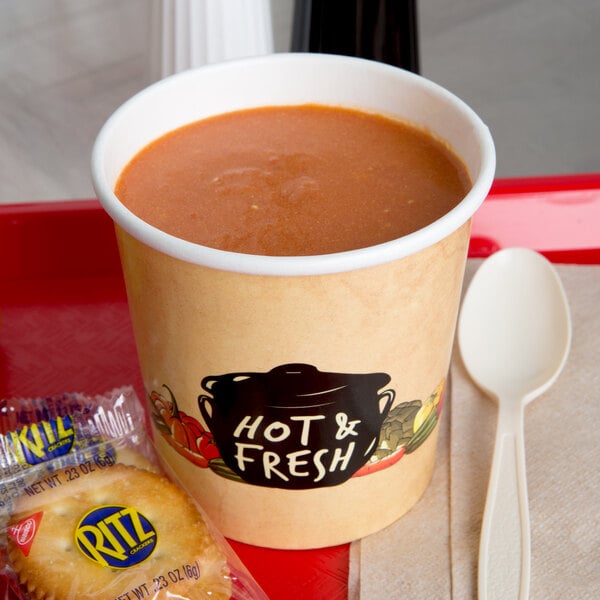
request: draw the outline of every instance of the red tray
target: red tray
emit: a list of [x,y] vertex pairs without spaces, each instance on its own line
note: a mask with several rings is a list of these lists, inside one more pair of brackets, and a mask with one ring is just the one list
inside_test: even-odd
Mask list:
[[[133,384],[140,397],[144,397],[112,223],[96,200],[73,201],[11,205],[0,205],[0,397],[49,395],[70,390],[93,394],[126,384]],[[483,257],[502,247],[519,245],[534,248],[555,262],[600,264],[600,177],[599,173],[586,175],[498,180],[473,221],[470,257]],[[341,600],[347,598],[349,545],[310,551],[278,551],[232,542],[233,546],[271,600],[302,598],[313,600]]]

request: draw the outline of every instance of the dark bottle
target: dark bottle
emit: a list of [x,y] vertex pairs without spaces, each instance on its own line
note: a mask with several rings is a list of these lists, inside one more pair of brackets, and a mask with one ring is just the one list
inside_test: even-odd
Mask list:
[[295,0],[291,48],[295,52],[316,52],[356,56],[390,64],[418,73],[420,68],[419,61],[416,0]]

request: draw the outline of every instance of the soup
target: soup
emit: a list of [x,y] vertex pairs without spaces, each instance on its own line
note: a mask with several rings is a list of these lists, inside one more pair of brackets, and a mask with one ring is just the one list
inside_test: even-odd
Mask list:
[[140,151],[122,171],[114,191],[125,206],[146,222],[174,236],[209,247],[243,253],[275,256],[316,255],[346,251],[383,243],[408,234],[437,220],[460,202],[472,185],[464,165],[444,143],[414,126],[381,116],[351,109],[318,105],[262,107],[223,114],[192,123],[162,136]]

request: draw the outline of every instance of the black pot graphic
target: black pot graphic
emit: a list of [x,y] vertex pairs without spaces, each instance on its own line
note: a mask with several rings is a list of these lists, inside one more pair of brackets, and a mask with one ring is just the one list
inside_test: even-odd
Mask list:
[[209,395],[200,395],[198,400],[200,412],[213,435],[224,463],[245,481],[257,485],[290,489],[304,489],[337,485],[347,480],[369,459],[376,447],[382,424],[390,409],[395,395],[392,389],[380,390],[390,382],[390,376],[385,373],[353,374],[321,372],[313,366],[305,364],[285,364],[264,373],[234,373],[205,377],[200,384]]

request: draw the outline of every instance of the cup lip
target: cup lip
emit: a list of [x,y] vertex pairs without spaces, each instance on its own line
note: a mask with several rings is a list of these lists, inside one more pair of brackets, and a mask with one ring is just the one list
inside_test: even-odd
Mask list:
[[[413,254],[437,243],[459,228],[470,219],[485,199],[494,179],[496,158],[493,140],[489,129],[477,114],[464,101],[442,86],[420,75],[390,65],[361,58],[317,53],[279,53],[269,55],[231,60],[186,70],[151,84],[127,100],[113,112],[101,128],[93,145],[91,161],[92,182],[101,204],[116,224],[139,241],[171,257],[195,264],[215,269],[255,275],[296,276],[319,275],[345,272],[384,264]],[[418,230],[396,239],[367,247],[337,253],[295,256],[271,256],[239,253],[213,248],[188,241],[169,234],[147,223],[124,206],[116,196],[104,176],[104,159],[110,133],[122,114],[141,98],[161,87],[173,85],[180,78],[197,77],[199,72],[210,70],[225,70],[238,66],[249,67],[254,63],[276,62],[280,61],[316,62],[315,66],[327,63],[331,66],[338,64],[368,64],[368,68],[391,74],[401,72],[403,77],[418,80],[427,93],[446,99],[472,123],[475,136],[481,148],[481,166],[471,188],[460,203],[437,220]]]

